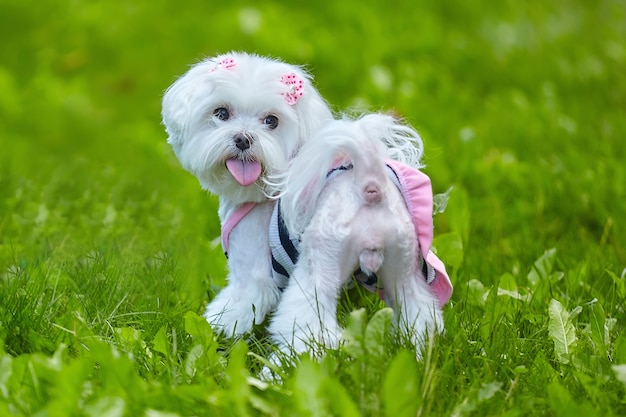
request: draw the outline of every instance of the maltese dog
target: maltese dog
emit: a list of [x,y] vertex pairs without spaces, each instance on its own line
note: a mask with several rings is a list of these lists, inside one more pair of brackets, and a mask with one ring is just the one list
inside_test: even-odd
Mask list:
[[429,178],[419,170],[423,144],[417,132],[389,116],[372,113],[354,121],[338,120],[329,122],[305,145],[291,162],[290,170],[283,174],[281,195],[272,216],[270,238],[276,281],[285,288],[269,326],[273,341],[286,353],[300,353],[310,351],[321,344],[333,348],[339,344],[341,332],[336,317],[338,299],[342,289],[352,276],[366,288],[377,292],[395,312],[395,324],[417,348],[417,352],[427,336],[444,329],[441,307],[451,298],[452,286],[443,264],[430,249],[433,236],[433,196]]
[[260,56],[234,52],[201,61],[193,66],[166,90],[163,100],[162,118],[168,135],[168,139],[183,167],[197,177],[203,188],[219,196],[219,216],[222,227],[222,246],[228,258],[228,284],[206,307],[205,318],[218,330],[229,336],[236,336],[250,331],[254,324],[261,323],[278,302],[280,294],[279,286],[273,278],[268,235],[269,222],[275,201],[270,198],[271,178],[284,174],[290,161],[312,134],[326,121],[333,117],[327,104],[312,85],[310,76],[298,67]]

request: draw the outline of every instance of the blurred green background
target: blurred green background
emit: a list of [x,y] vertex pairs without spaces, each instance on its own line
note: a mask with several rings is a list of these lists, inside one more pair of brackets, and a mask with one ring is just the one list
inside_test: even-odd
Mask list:
[[626,3],[617,0],[505,1],[428,1],[390,0],[320,2],[170,1],[0,0],[0,270],[9,275],[32,267],[45,277],[56,274],[69,279],[97,261],[107,277],[116,276],[129,287],[118,289],[122,295],[135,285],[148,287],[121,305],[129,311],[158,287],[170,289],[169,302],[189,300],[186,308],[202,309],[211,286],[223,285],[225,263],[215,239],[219,236],[215,197],[206,197],[193,177],[182,170],[169,148],[160,121],[160,101],[164,90],[191,64],[204,57],[239,49],[305,65],[315,76],[316,85],[335,110],[359,109],[394,111],[420,130],[426,142],[426,169],[438,193],[454,186],[447,212],[437,217],[437,235],[453,231],[462,238],[464,260],[452,262],[458,302],[462,298],[464,282],[475,276],[486,284],[507,271],[521,278],[543,251],[556,247],[561,270],[576,270],[582,282],[607,293],[612,285],[604,270],[620,274],[626,265],[625,199]]
[[[0,0],[0,414],[69,410],[101,416],[103,408],[131,415],[155,415],[157,409],[189,415],[246,415],[246,403],[292,413],[296,402],[304,410],[335,398],[351,398],[364,415],[379,415],[394,405],[381,391],[414,393],[420,412],[442,415],[595,415],[623,415],[625,366],[626,350],[624,303],[626,296],[626,3],[622,0],[487,1],[387,0],[320,2],[308,1]],[[372,364],[336,351],[321,367],[305,361],[288,383],[267,388],[251,379],[267,344],[262,337],[249,339],[252,358],[241,344],[214,337],[198,315],[225,280],[226,264],[220,247],[216,197],[207,195],[175,158],[160,122],[160,100],[165,89],[195,61],[232,49],[276,57],[309,68],[320,91],[337,112],[354,109],[395,112],[421,131],[426,144],[426,169],[438,194],[453,187],[446,212],[436,216],[435,244],[452,277],[456,291],[444,311],[447,333],[435,341],[431,356],[416,365],[405,351],[387,372],[394,350],[386,351]],[[367,371],[373,386],[368,396],[361,391]],[[558,346],[575,349],[571,357],[558,356]],[[557,337],[571,329],[567,343]],[[563,318],[562,333],[553,332]]]

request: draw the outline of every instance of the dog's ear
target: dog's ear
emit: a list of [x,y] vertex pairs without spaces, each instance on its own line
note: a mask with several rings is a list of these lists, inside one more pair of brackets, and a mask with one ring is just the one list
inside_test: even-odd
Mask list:
[[192,123],[198,116],[197,112],[201,107],[197,105],[199,101],[210,94],[210,81],[207,76],[208,68],[213,68],[215,64],[211,58],[198,63],[193,66],[183,75],[179,78],[165,91],[162,102],[162,122],[168,135],[168,143],[178,152],[190,130]]
[[168,143],[173,146],[176,151],[180,148],[186,131],[190,122],[190,105],[189,94],[192,93],[192,83],[190,82],[188,74],[185,74],[169,87],[164,94],[162,104],[162,122],[168,135]]
[[333,115],[327,102],[322,97],[317,90],[312,84],[310,77],[303,74],[304,84],[304,90],[303,95],[298,101],[294,107],[297,114],[299,126],[300,142],[305,141],[313,136],[321,127],[326,122],[333,119]]

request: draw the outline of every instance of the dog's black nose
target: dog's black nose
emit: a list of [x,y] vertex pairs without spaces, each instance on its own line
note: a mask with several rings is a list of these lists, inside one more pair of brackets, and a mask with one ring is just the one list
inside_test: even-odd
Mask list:
[[238,134],[234,136],[233,140],[237,148],[243,151],[244,150],[249,149],[251,144],[251,138],[250,136],[243,133],[238,133]]

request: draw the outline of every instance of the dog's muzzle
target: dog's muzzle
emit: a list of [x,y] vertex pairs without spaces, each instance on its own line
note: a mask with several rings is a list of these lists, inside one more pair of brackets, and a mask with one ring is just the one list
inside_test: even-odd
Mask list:
[[235,145],[239,150],[244,151],[250,148],[251,144],[252,144],[253,138],[249,133],[245,132],[242,132],[237,134],[233,137],[233,141]]

